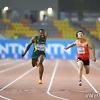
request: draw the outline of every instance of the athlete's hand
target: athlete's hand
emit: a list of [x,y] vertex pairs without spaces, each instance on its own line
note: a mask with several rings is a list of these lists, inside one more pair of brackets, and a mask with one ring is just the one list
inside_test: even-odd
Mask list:
[[96,57],[92,58],[93,61],[96,62],[96,58],[94,58]]
[[25,53],[24,53],[20,56],[24,57],[25,55]]

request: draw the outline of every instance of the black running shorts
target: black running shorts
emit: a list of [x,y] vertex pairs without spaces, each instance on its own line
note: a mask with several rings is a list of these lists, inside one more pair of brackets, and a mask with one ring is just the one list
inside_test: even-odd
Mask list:
[[89,65],[90,63],[89,59],[85,60],[84,60],[80,58],[78,58],[77,61],[82,60],[84,65]]

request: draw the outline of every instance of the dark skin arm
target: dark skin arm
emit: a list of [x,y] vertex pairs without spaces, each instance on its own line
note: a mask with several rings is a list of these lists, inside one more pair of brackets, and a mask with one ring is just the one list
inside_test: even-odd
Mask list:
[[[32,44],[33,44],[35,40],[34,36],[30,41],[26,48],[24,54],[23,52],[22,57],[24,57],[27,52]],[[47,38],[48,34],[49,33],[45,33],[45,37]]]
[[34,43],[34,38],[32,38],[26,48],[23,54],[22,55],[23,58],[27,52],[32,44]]

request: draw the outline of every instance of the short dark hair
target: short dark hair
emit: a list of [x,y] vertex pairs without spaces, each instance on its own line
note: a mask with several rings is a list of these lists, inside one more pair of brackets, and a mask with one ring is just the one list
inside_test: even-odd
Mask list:
[[43,29],[39,29],[39,31],[46,31]]
[[80,30],[76,32],[76,36],[78,39],[78,34],[79,32],[83,33],[84,36],[84,32],[81,30]]

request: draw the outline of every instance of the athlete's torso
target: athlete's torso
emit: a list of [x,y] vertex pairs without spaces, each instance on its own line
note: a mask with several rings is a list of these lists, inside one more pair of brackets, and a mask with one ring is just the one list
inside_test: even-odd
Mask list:
[[39,51],[44,51],[45,53],[46,45],[46,38],[41,39],[39,36],[35,36],[34,47],[34,51],[38,50]]
[[83,39],[82,43],[78,40],[76,41],[77,51],[77,57],[82,59],[85,60],[89,59],[89,55],[90,57],[89,52],[88,43],[86,39]]

